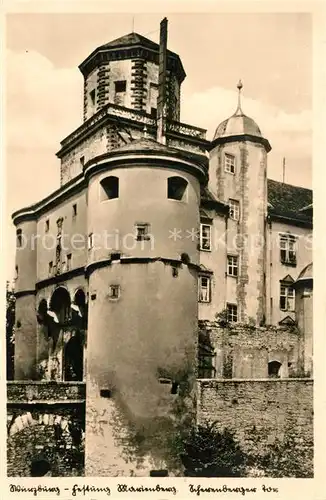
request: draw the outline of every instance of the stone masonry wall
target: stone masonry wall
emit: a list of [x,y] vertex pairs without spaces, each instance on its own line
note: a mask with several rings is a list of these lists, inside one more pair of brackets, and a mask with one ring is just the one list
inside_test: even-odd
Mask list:
[[261,451],[266,450],[267,445],[273,443],[276,437],[282,440],[287,436],[294,436],[296,444],[304,450],[313,447],[313,380],[308,379],[214,380],[198,380],[197,407],[198,411],[197,416],[199,424],[205,421],[218,421],[220,425],[234,432],[240,443],[246,451]]
[[214,353],[215,378],[268,378],[268,363],[274,361],[280,363],[279,377],[283,378],[303,376],[302,365],[302,352],[303,340],[302,335],[296,327],[279,327],[267,326],[258,328],[242,324],[233,325],[231,324],[224,327],[219,326],[217,322],[201,321],[199,326],[202,341],[211,348]]
[[[84,476],[84,440],[85,418],[85,384],[77,383],[9,382],[7,386],[7,475],[11,477],[19,476],[28,477],[32,475],[31,468],[41,461],[49,465],[50,470],[46,475],[56,476]],[[41,472],[36,475],[45,475]]]

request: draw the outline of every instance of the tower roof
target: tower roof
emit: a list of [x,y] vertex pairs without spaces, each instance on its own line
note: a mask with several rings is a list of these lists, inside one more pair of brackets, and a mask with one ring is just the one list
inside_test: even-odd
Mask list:
[[240,80],[237,86],[238,90],[238,105],[234,114],[227,119],[221,122],[216,129],[212,142],[218,140],[220,143],[224,139],[235,137],[256,138],[257,142],[263,142],[268,152],[271,148],[268,141],[263,138],[260,128],[254,120],[243,113],[241,106],[241,91],[243,86],[241,80]]
[[[101,63],[112,60],[116,60],[129,59],[141,57],[152,60],[158,64],[159,49],[159,45],[151,40],[137,33],[132,32],[100,46],[95,49],[80,65],[79,68],[83,75],[85,76],[91,72],[95,67]],[[186,74],[179,56],[175,53],[167,49],[167,64],[168,68],[177,74],[180,82],[184,80]],[[148,53],[144,55],[144,49],[148,51]]]

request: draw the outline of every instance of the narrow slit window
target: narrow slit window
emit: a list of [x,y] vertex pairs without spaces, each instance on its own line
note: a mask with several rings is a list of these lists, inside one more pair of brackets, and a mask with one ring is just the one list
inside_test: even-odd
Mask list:
[[72,256],[72,254],[67,254],[67,260],[66,269],[67,271],[71,270]]
[[94,237],[93,233],[90,233],[88,236],[88,248],[89,250],[93,248],[94,244]]
[[172,177],[168,178],[168,194],[167,192],[168,199],[172,199],[180,201],[185,201],[188,183],[185,179],[181,177],[175,176],[176,177]]
[[92,106],[95,106],[96,94],[96,92],[94,88],[91,92],[90,90],[90,98]]
[[50,224],[50,222],[48,218],[45,222],[45,231],[46,233],[49,232]]
[[50,261],[48,267],[48,275],[51,276],[53,275],[53,261]]
[[118,178],[114,176],[109,176],[111,177],[104,178],[100,183],[101,187],[101,191],[100,200],[103,201],[109,200],[111,199],[115,199],[119,197],[119,180]]
[[74,219],[77,215],[77,204],[73,204],[72,209],[72,215]]
[[21,229],[17,229],[16,234],[16,241],[17,247],[22,247],[22,231]]

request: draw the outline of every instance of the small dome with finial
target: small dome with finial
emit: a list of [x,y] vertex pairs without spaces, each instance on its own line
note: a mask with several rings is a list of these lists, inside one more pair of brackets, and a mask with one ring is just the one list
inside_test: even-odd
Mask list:
[[241,107],[241,91],[243,87],[242,81],[240,79],[237,85],[238,93],[238,103],[237,108],[234,114],[229,118],[220,123],[215,132],[214,136],[213,141],[217,139],[226,137],[244,135],[248,135],[262,138],[261,132],[258,126],[254,120],[244,114]]

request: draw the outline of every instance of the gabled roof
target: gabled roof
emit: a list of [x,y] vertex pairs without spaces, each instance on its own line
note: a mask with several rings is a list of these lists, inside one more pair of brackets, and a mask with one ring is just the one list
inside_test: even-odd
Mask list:
[[267,182],[268,192],[268,212],[271,217],[278,217],[288,219],[292,219],[293,221],[312,222],[312,218],[309,212],[301,209],[312,204],[313,195],[312,190],[305,188],[283,183],[269,178]]

